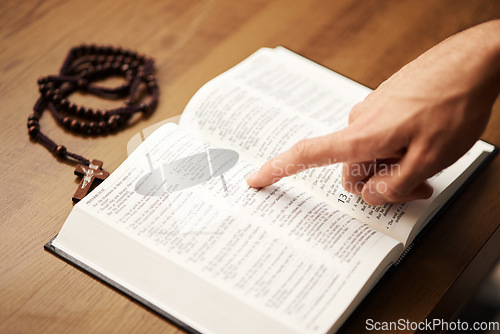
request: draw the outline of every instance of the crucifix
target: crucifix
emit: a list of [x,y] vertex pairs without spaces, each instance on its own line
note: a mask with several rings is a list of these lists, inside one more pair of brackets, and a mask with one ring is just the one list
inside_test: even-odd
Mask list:
[[95,159],[88,166],[86,165],[78,164],[74,172],[75,175],[82,177],[80,184],[73,197],[72,200],[76,203],[85,197],[92,187],[97,180],[102,181],[109,176],[109,173],[101,169],[103,162]]

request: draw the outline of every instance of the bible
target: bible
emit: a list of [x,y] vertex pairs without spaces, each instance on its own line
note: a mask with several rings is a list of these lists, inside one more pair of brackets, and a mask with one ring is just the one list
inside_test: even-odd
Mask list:
[[267,160],[304,138],[330,133],[347,126],[349,110],[370,93],[370,89],[281,47],[260,49],[248,58],[201,87],[184,109],[178,124],[170,123],[161,126],[149,135],[112,174],[75,206],[58,234],[46,245],[46,249],[112,286],[186,330],[205,333],[320,333],[335,332],[389,268],[399,260],[419,233],[470,178],[496,151],[495,146],[480,140],[458,161],[430,179],[435,191],[430,199],[400,204],[369,205],[359,197],[345,191],[341,185],[341,166],[337,164],[309,169],[263,189],[251,189],[244,179]]

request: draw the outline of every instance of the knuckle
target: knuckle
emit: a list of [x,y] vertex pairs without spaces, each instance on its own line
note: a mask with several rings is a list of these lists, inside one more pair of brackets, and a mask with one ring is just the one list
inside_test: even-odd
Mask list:
[[[366,150],[366,145],[368,145],[372,146],[372,139],[365,134],[363,133],[355,133],[347,136],[344,142],[349,143],[348,148],[351,156],[356,157],[364,156],[366,154],[364,154]],[[361,159],[364,160],[366,159]]]
[[348,122],[349,120],[349,124],[353,123],[359,116],[361,112],[362,106],[362,102],[359,102],[352,107],[350,112]]

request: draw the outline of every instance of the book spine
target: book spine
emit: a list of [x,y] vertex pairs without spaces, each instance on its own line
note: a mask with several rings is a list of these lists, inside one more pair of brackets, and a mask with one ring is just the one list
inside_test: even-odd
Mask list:
[[398,266],[402,261],[405,256],[409,253],[412,248],[414,244],[413,241],[403,252],[398,259],[394,262],[394,266]]

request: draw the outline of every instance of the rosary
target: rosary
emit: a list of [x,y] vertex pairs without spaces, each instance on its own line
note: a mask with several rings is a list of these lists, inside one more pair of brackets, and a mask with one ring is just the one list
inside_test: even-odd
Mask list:
[[[117,130],[126,124],[135,113],[142,113],[147,115],[153,111],[158,101],[159,90],[157,80],[153,75],[154,69],[154,63],[152,59],[128,50],[114,47],[87,45],[71,48],[60,70],[59,75],[50,75],[39,79],[38,83],[40,95],[33,108],[33,112],[28,118],[28,132],[30,137],[44,146],[51,152],[63,159],[78,163],[74,173],[82,178],[79,186],[72,199],[75,203],[82,199],[92,188],[95,182],[104,180],[110,174],[102,169],[103,162],[95,159],[91,162],[83,156],[68,151],[65,146],[57,144],[40,131],[39,119],[47,108],[59,124],[73,132],[88,135],[103,135]],[[69,95],[77,91],[86,92],[102,98],[113,99],[126,98],[124,105],[114,109],[104,110],[78,105],[68,100]],[[125,84],[111,88],[97,85],[95,82],[112,76],[121,76],[125,78]],[[136,98],[141,84],[145,84],[147,92],[150,97],[148,103],[143,103],[143,98]]]

